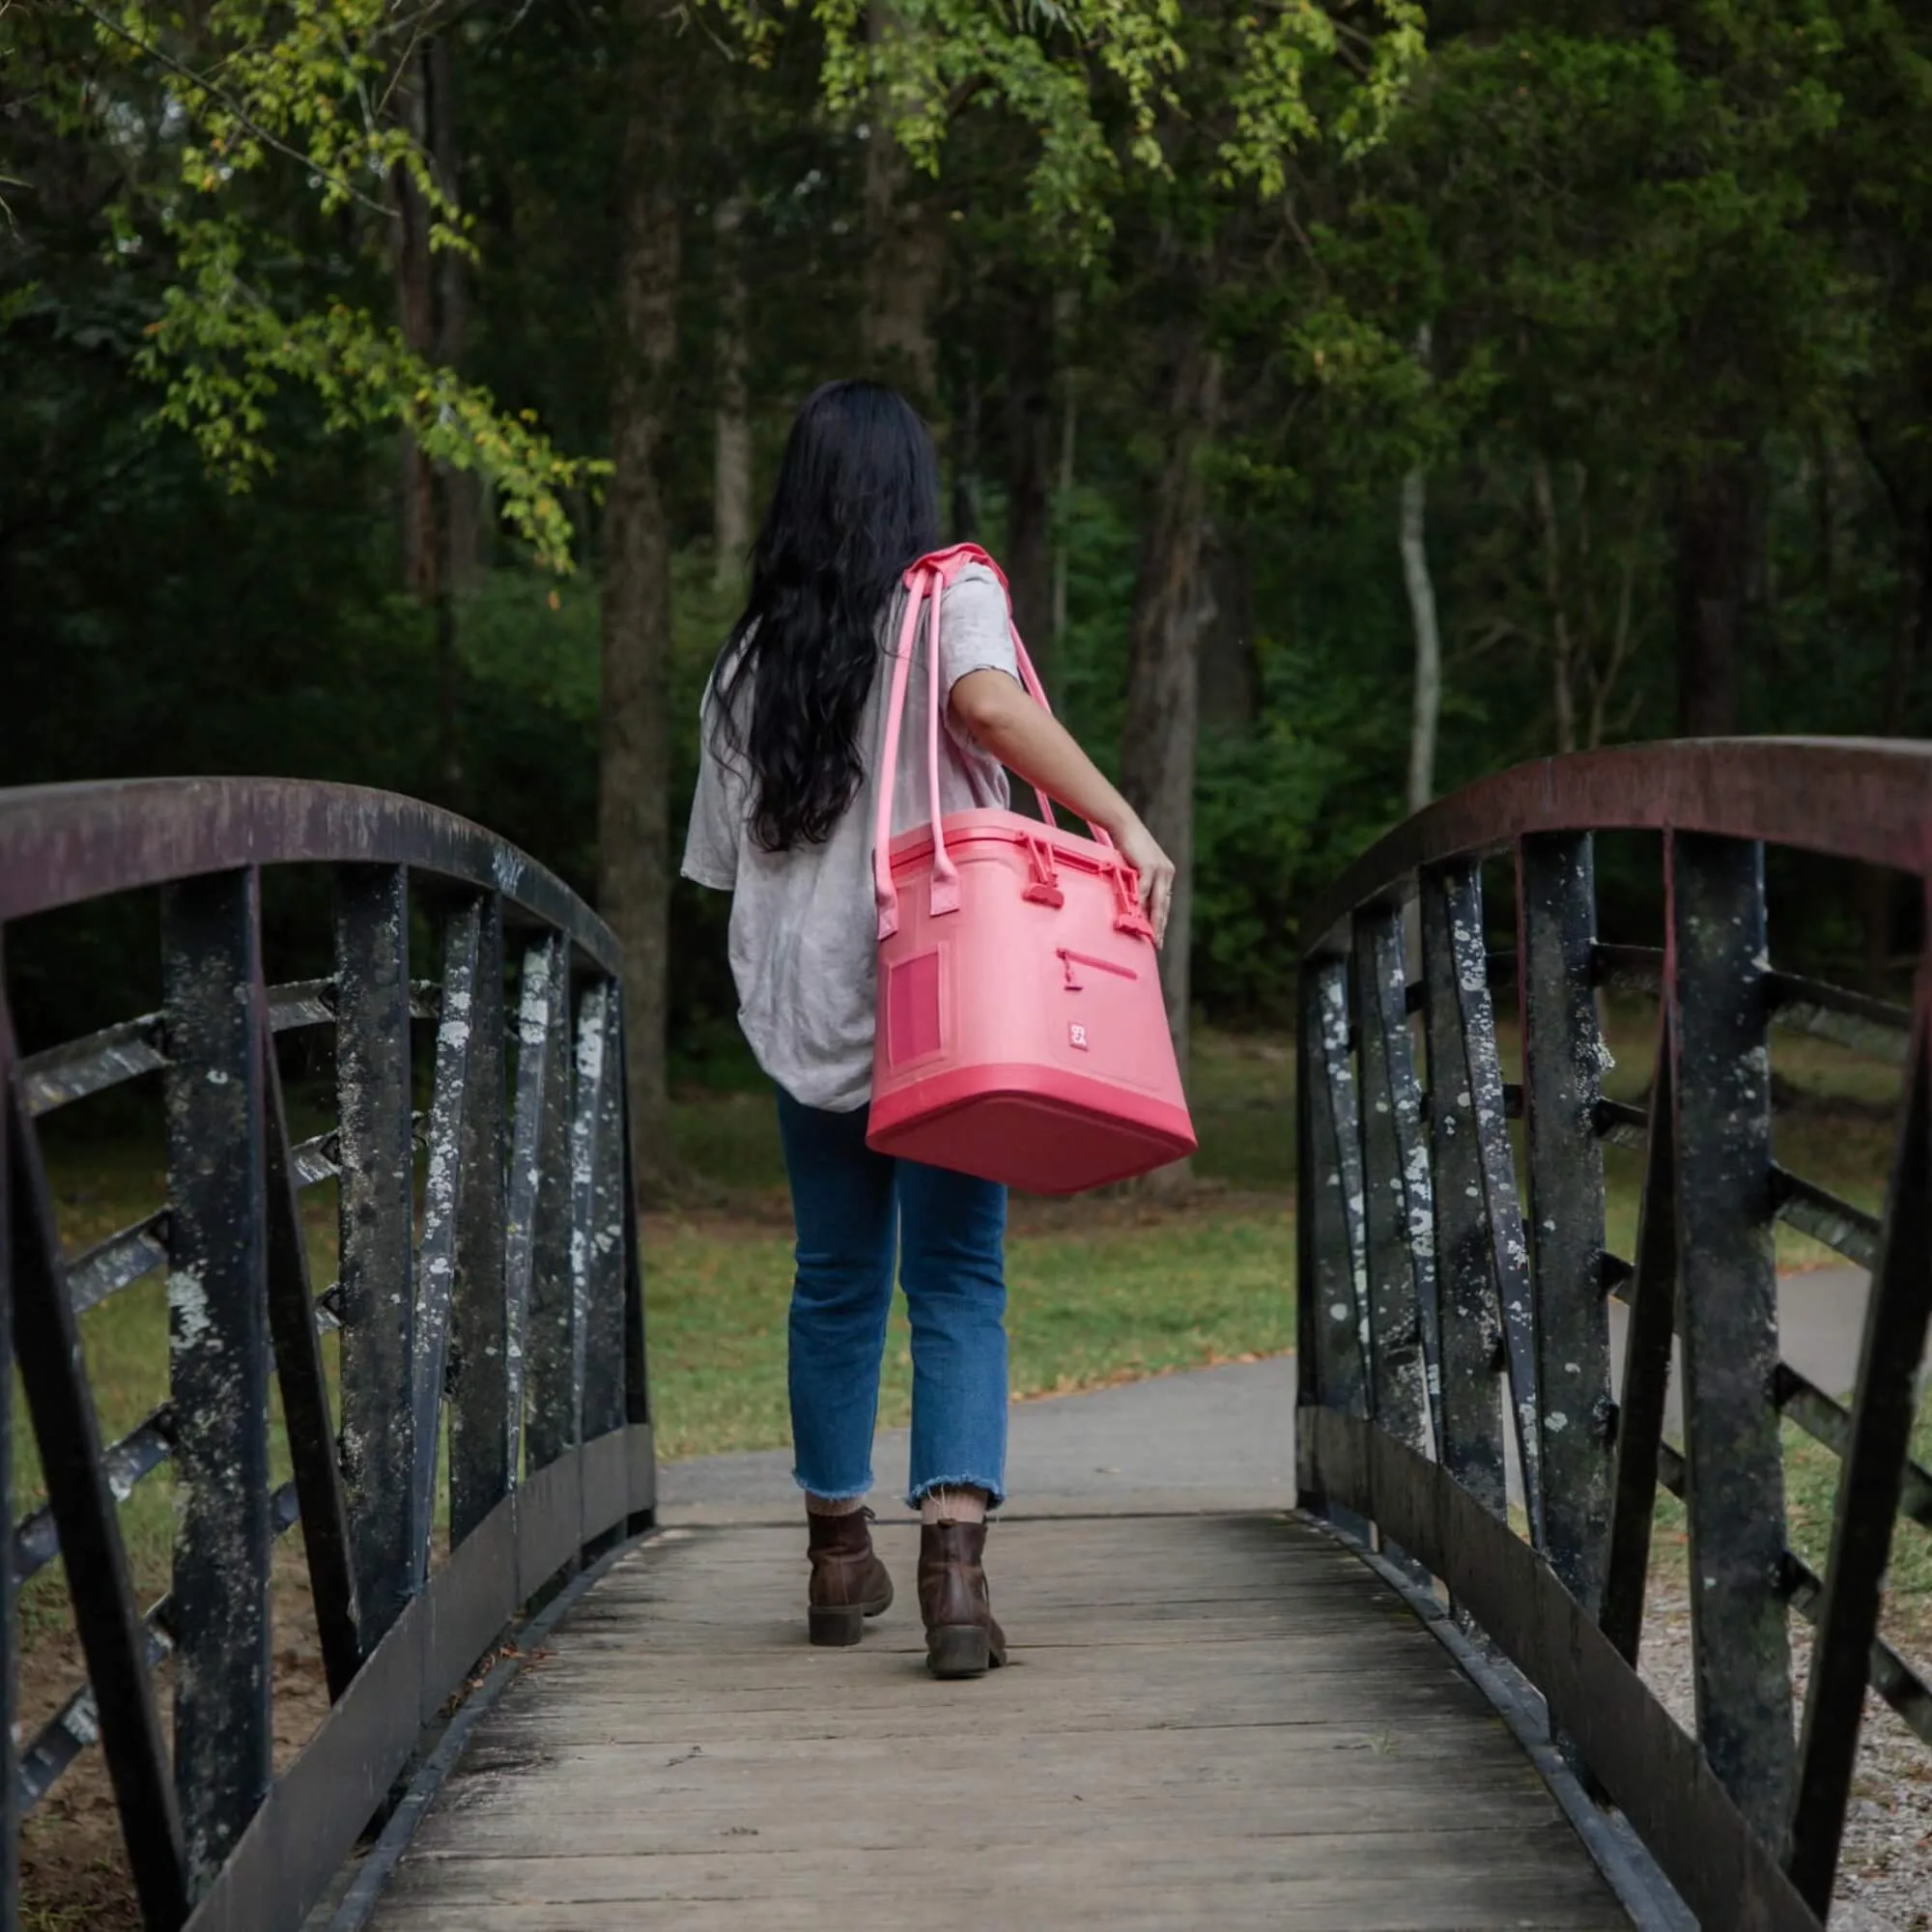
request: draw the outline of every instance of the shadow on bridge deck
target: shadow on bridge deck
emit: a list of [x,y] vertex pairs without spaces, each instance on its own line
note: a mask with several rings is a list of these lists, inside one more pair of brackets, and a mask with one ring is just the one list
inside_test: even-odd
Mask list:
[[1393,1589],[1330,1538],[1278,1513],[1055,1516],[1002,1522],[988,1545],[996,1605],[1013,1640],[1013,1665],[977,1684],[930,1682],[912,1591],[916,1526],[879,1526],[900,1599],[856,1650],[814,1650],[804,1642],[802,1530],[794,1524],[680,1524],[631,1551],[591,1590],[476,1732],[395,1875],[373,1923],[383,1928],[596,1932],[616,1927],[1032,1927],[1202,1924],[1287,1927],[1608,1927],[1630,1920],[1511,1730]]

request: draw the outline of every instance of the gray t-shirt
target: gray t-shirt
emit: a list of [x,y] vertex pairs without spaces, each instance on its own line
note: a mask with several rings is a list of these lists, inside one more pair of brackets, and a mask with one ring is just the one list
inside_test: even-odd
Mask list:
[[[682,869],[687,879],[733,895],[728,952],[740,1004],[739,1021],[761,1068],[801,1104],[835,1112],[854,1112],[869,1102],[875,1024],[876,917],[871,869],[876,791],[892,658],[903,613],[904,592],[895,594],[880,625],[879,668],[859,726],[867,770],[847,809],[826,840],[781,853],[764,852],[748,835],[752,781],[743,764],[717,756],[714,688],[707,688],[701,711],[702,753]],[[966,566],[943,595],[939,654],[943,701],[962,676],[988,668],[1018,677],[1005,591],[983,564]],[[913,657],[892,821],[894,834],[927,823],[927,619],[923,613]],[[942,712],[940,799],[942,813],[1008,805],[1004,769],[953,724],[949,711]]]

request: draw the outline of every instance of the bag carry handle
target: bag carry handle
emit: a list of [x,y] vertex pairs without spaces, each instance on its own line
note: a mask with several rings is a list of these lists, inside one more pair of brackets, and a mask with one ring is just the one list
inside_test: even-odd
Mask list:
[[[946,849],[941,811],[939,768],[941,604],[944,590],[969,563],[984,564],[1009,595],[1006,577],[989,554],[978,545],[960,544],[918,558],[904,573],[907,600],[896,646],[882,754],[875,819],[873,864],[879,939],[891,938],[898,927],[898,897],[891,867],[891,829],[902,724],[922,606],[927,613],[928,681],[928,805],[934,844],[928,913],[935,918],[957,910],[960,902],[957,867]],[[1152,931],[1140,911],[1138,895],[1124,863],[1116,854],[1113,868],[1121,908],[1116,925],[1151,936]],[[1011,615],[1009,596],[1009,630],[1023,689],[1050,716],[1054,714],[1045,691]],[[1055,827],[1053,803],[1042,788],[1035,786],[1042,822],[1049,831]],[[1089,822],[1092,838],[1111,853],[1116,850],[1107,833]],[[1050,847],[1046,848],[1047,885],[1052,886]]]

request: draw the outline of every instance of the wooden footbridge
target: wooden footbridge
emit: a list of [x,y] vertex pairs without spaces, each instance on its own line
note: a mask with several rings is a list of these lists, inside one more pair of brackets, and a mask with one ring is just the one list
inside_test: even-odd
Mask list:
[[[1746,740],[1592,753],[1520,769],[1438,803],[1372,850],[1305,922],[1297,1116],[1295,1510],[1153,1495],[1060,1508],[1017,1497],[989,1559],[1015,1662],[980,1684],[933,1685],[922,1671],[909,1525],[879,1529],[902,1600],[854,1652],[804,1644],[802,1534],[792,1520],[659,1520],[625,1090],[621,962],[609,930],[554,878],[483,831],[406,800],[314,784],[211,780],[0,793],[0,936],[94,900],[158,907],[160,1006],[73,1042],[18,1041],[0,1003],[0,1312],[27,1414],[0,1413],[0,1446],[31,1428],[45,1486],[15,1524],[5,1588],[0,1932],[17,1926],[20,1823],[83,1751],[101,1750],[149,1928],[972,1926],[1815,1927],[1826,1921],[1868,1686],[1932,1745],[1932,1689],[1881,1639],[1878,1607],[1891,1536],[1932,1530],[1932,1479],[1907,1453],[1932,1295],[1932,989],[1902,1009],[1780,971],[1767,919],[1766,848],[1932,878],[1932,747]],[[1772,1137],[1772,1037],[1807,1030],[1904,1068],[1895,1161],[1882,1218],[1780,1166]],[[164,1095],[167,1199],[85,1253],[63,1248],[40,1145],[46,1117],[144,1078]],[[1782,1219],[1872,1271],[1859,1384],[1846,1404],[1779,1358],[1772,1235]],[[169,1399],[119,1441],[102,1441],[77,1324],[88,1308],[163,1269],[169,1289]],[[1698,1735],[1680,1731],[1634,1672],[1658,1492],[1687,1505]],[[276,1540],[297,1529],[331,1704],[300,1750],[276,1770],[270,1581]],[[59,1558],[87,1675],[50,1715],[16,1708],[17,1592]],[[1780,1424],[1797,1424],[1843,1461],[1830,1561],[1819,1575],[1786,1546]],[[1605,984],[1655,995],[1661,1021],[1645,1107],[1605,1099],[1598,995]],[[134,1595],[119,1507],[170,1459],[177,1501],[172,1591],[150,1605]],[[1661,930],[1600,937],[1597,859],[1663,882]],[[1604,1147],[1641,1150],[1642,1226],[1629,1257],[1605,1245]],[[334,1119],[309,1138],[292,1132],[282,1063],[298,1040],[333,1068]],[[332,1179],[340,1202],[339,1279],[310,1280],[300,1195]],[[1521,1079],[1504,1079],[1497,997],[1520,1014]],[[1806,1693],[1793,1709],[1791,1634],[1809,1630]],[[1609,1297],[1629,1304],[1621,1376],[1609,1355]],[[306,979],[265,964],[263,892],[274,946]]]

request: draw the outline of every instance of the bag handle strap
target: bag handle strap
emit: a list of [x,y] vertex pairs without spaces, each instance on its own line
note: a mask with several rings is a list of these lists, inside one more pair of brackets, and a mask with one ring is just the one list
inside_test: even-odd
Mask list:
[[906,573],[907,593],[903,616],[894,653],[892,688],[888,703],[876,791],[873,859],[874,886],[878,923],[877,936],[882,942],[897,931],[897,894],[892,878],[890,852],[893,807],[896,786],[899,744],[912,658],[923,596],[923,582],[915,582],[918,564]]
[[[898,926],[898,897],[891,867],[892,819],[902,728],[909,689],[911,663],[923,611],[927,619],[927,731],[928,801],[934,854],[929,908],[935,918],[959,909],[958,868],[946,850],[940,797],[940,659],[941,607],[944,591],[969,564],[979,563],[992,572],[1008,601],[1009,630],[1023,689],[1051,717],[1052,706],[1012,617],[1008,581],[995,560],[979,545],[960,544],[918,558],[903,574],[907,597],[896,644],[882,751],[875,810],[873,866],[879,939],[893,937]],[[1052,803],[1044,789],[1035,786],[1042,822],[1049,830],[1056,825]],[[1102,829],[1090,823],[1090,834],[1098,844],[1112,852],[1114,843]]]

